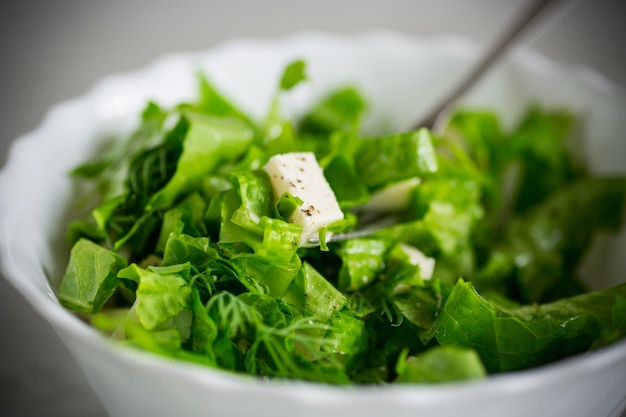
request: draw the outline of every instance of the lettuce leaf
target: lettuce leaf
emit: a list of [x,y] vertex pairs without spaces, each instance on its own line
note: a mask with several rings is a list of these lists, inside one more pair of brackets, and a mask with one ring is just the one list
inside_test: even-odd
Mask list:
[[398,363],[396,370],[399,376],[393,381],[400,383],[441,383],[453,381],[459,381],[485,378],[487,373],[478,355],[471,349],[448,346],[439,346],[431,349],[418,355],[402,359]]
[[558,359],[587,351],[597,339],[617,325],[621,321],[614,321],[613,310],[615,305],[626,297],[626,283],[611,289],[586,294],[538,306],[531,305],[514,308],[505,308],[491,303],[477,293],[469,282],[460,281],[454,288],[435,323],[432,334],[442,346],[451,346],[475,349],[489,372],[499,372],[525,369],[545,364]]
[[375,188],[390,183],[414,177],[435,173],[438,168],[437,157],[430,132],[424,128],[414,132],[403,133],[386,137],[364,139],[360,142],[354,158],[359,175],[369,188]]
[[99,311],[116,290],[118,282],[117,273],[126,266],[127,262],[124,258],[86,239],[79,239],[72,248],[68,265],[57,295],[61,304],[74,310],[85,313],[94,313]]
[[189,130],[184,140],[182,153],[178,160],[176,171],[172,177],[164,187],[152,196],[146,207],[147,211],[168,208],[182,195],[192,189],[203,177],[212,172],[222,163],[233,160],[244,154],[254,137],[254,133],[248,126],[237,119],[212,117],[187,111],[183,115],[189,122]]
[[626,194],[626,180],[622,178],[589,178],[576,181],[554,192],[544,202],[536,206],[525,215],[516,217],[507,224],[503,240],[495,246],[489,260],[473,280],[479,288],[484,289],[501,285],[503,280],[514,280],[523,302],[537,302],[549,300],[551,295],[564,281],[575,277],[575,269],[595,234],[601,231],[615,230],[622,224]]

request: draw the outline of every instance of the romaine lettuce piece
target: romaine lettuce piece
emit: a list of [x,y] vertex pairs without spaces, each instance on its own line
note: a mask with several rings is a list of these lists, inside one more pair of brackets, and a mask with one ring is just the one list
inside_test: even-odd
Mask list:
[[437,318],[432,333],[441,345],[471,348],[478,353],[489,372],[511,371],[535,367],[562,358],[587,351],[604,333],[609,331],[626,317],[620,317],[616,323],[612,314],[615,304],[626,297],[626,284],[609,289],[561,300],[548,304],[535,306],[507,307],[492,304],[477,293],[469,282],[459,281],[448,298],[441,313]]
[[301,260],[296,254],[289,259],[278,262],[273,262],[263,255],[246,253],[241,253],[233,256],[227,261],[235,272],[237,278],[250,292],[267,293],[274,297],[279,298],[283,296],[291,283],[297,275],[301,267]]
[[181,233],[172,233],[168,238],[166,243],[161,265],[166,266],[180,264],[188,262],[193,266],[199,268],[205,267],[212,260],[220,258],[216,248],[210,244],[210,239],[206,237],[195,237]]
[[376,280],[378,275],[382,272],[385,265],[385,256],[389,248],[389,243],[381,239],[367,238],[357,238],[344,242],[340,250],[340,255],[342,260],[342,264],[339,274],[338,286],[343,291],[352,292],[368,286]]
[[326,322],[334,313],[343,309],[347,303],[346,297],[329,282],[316,270],[308,262],[303,262],[302,266],[297,277],[292,282],[287,292],[282,299],[293,308],[295,314],[309,316],[320,322]]
[[324,339],[328,342],[321,346],[321,351],[331,353],[346,366],[348,370],[352,369],[359,358],[367,349],[367,335],[364,321],[355,317],[348,312],[339,312],[335,311],[328,321],[329,327],[328,332],[324,335]]
[[153,195],[147,205],[146,211],[169,208],[177,199],[197,186],[203,177],[212,172],[222,163],[236,159],[243,155],[255,136],[254,132],[249,126],[234,118],[217,118],[187,111],[183,115],[189,122],[189,130],[183,142],[183,150],[178,160],[176,171],[172,177],[164,187]]
[[303,135],[310,135],[316,137],[323,137],[337,131],[357,132],[364,111],[366,107],[366,102],[359,91],[351,87],[346,87],[334,91],[326,97],[319,103],[310,110],[308,114],[304,115],[297,130]]
[[297,85],[307,79],[306,70],[306,62],[300,59],[298,59],[289,63],[285,68],[282,76],[280,80],[280,90],[287,91],[293,89]]
[[[150,267],[144,269],[132,264],[118,273],[118,277],[128,279],[139,283],[136,292],[137,297],[134,310],[143,326],[148,330],[167,325],[181,319],[188,320],[188,327],[181,331],[183,338],[189,335],[191,323],[192,292],[189,283],[190,263],[159,267]],[[187,313],[181,317],[182,312]]]
[[554,111],[549,113],[533,106],[528,112],[518,128],[513,134],[510,140],[513,154],[521,163],[521,176],[514,207],[516,212],[524,212],[564,185],[585,173],[572,148],[580,144],[568,143],[575,125],[571,113]]
[[163,253],[168,239],[171,234],[179,234],[183,233],[195,237],[207,236],[207,230],[204,222],[204,217],[207,206],[206,201],[197,193],[192,193],[183,201],[165,212],[163,216],[163,221],[157,243],[155,249],[156,253]]
[[419,130],[385,137],[364,139],[359,142],[359,146],[354,157],[359,175],[368,187],[372,189],[391,183],[414,177],[432,174],[436,172],[438,168],[437,158],[430,131],[426,129]]
[[476,379],[481,379],[487,377],[487,372],[475,351],[471,349],[448,346],[438,346],[432,348],[427,351],[415,356],[401,359],[398,363],[396,369],[398,376],[393,382],[406,383],[442,383],[454,381],[462,381]]
[[626,178],[589,178],[577,181],[553,193],[544,202],[530,210],[524,215],[513,218],[506,227],[503,241],[495,246],[489,260],[474,279],[478,288],[483,289],[501,286],[503,281],[510,287],[510,278],[515,281],[523,302],[539,302],[548,300],[564,281],[573,279],[580,260],[595,234],[601,231],[615,230],[622,224],[626,194]]
[[202,72],[197,73],[199,84],[199,99],[194,103],[184,103],[178,107],[184,111],[188,109],[194,112],[200,113],[211,116],[215,116],[219,118],[228,118],[237,119],[241,121],[251,129],[255,129],[256,125],[245,113],[228,99],[211,83],[206,74]]
[[118,272],[126,267],[127,262],[124,258],[87,239],[79,239],[72,248],[68,265],[57,294],[61,304],[74,310],[85,313],[94,313],[99,311],[116,290],[118,282],[117,277]]

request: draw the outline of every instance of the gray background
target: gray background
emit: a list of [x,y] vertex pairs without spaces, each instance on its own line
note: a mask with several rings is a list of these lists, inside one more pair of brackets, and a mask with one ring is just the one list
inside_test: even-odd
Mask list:
[[[107,74],[135,69],[168,52],[204,49],[236,37],[274,38],[301,30],[320,30],[338,33],[352,33],[372,29],[391,29],[415,35],[454,33],[488,44],[493,37],[504,30],[525,3],[518,0],[431,0],[344,1],[338,0],[204,1],[13,1],[1,0],[0,5],[0,165],[4,164],[10,144],[18,136],[36,127],[49,107],[55,103],[82,94],[99,79]],[[4,280],[0,278],[0,416],[107,416],[65,348],[51,329]],[[559,13],[553,13],[538,27],[544,33],[531,44],[533,49],[558,61],[581,64],[594,68],[623,89],[626,85],[626,14],[623,0],[581,0],[553,25],[547,25]]]

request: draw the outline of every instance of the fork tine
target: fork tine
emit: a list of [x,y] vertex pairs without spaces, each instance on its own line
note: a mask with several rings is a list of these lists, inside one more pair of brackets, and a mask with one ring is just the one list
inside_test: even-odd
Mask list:
[[[395,224],[399,222],[399,216],[392,214],[387,214],[377,217],[373,220],[364,223],[354,230],[342,233],[333,233],[328,240],[328,242],[335,242],[368,236],[384,228]],[[310,245],[319,246],[320,242],[319,238],[311,238],[307,241]]]

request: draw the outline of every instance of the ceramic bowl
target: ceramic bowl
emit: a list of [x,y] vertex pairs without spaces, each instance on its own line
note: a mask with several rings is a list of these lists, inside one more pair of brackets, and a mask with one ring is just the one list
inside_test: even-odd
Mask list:
[[[626,341],[594,353],[581,355],[533,370],[494,376],[482,381],[431,386],[339,387],[300,382],[264,381],[159,357],[112,343],[60,305],[54,295],[67,261],[68,247],[64,240],[65,221],[71,215],[69,203],[77,191],[67,175],[70,169],[98,151],[101,141],[127,133],[137,124],[139,112],[148,98],[167,106],[195,96],[195,71],[202,69],[223,92],[255,118],[266,112],[283,65],[298,57],[308,61],[310,81],[290,97],[290,107],[296,114],[333,87],[350,84],[360,87],[372,104],[366,125],[372,128],[379,126],[401,130],[408,128],[457,82],[479,56],[481,49],[472,42],[454,37],[418,39],[391,32],[370,32],[349,36],[305,32],[277,40],[240,39],[206,51],[169,55],[138,71],[105,78],[85,95],[52,107],[40,127],[15,141],[0,177],[0,248],[3,274],[52,326],[66,345],[111,416],[240,416],[275,417],[338,416],[462,416],[617,416],[626,406]],[[528,51],[518,50],[497,67],[464,98],[464,104],[495,110],[504,118],[505,125],[512,125],[530,104],[565,107],[582,115],[584,142],[580,148],[595,173],[626,174],[626,96],[589,69],[560,65]],[[604,236],[596,241],[582,270],[594,289],[623,282],[626,265],[626,232],[616,236]]]

